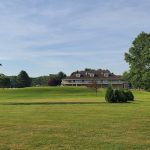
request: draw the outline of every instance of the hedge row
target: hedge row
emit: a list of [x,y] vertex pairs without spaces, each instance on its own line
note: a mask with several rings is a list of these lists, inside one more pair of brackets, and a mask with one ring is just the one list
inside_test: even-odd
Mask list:
[[116,89],[114,90],[111,86],[109,87],[108,87],[106,92],[105,99],[108,103],[120,103],[129,101],[133,101],[134,100],[134,96],[131,91],[118,90]]

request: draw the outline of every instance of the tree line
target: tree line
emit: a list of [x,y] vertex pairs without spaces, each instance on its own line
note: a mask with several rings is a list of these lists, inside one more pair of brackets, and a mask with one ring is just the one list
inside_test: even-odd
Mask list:
[[51,74],[48,76],[42,76],[33,78],[29,77],[28,73],[26,71],[22,70],[17,76],[7,76],[3,74],[0,74],[0,88],[21,88],[35,86],[56,86],[61,85],[62,78],[65,78],[66,76],[66,74],[62,72],[60,72],[57,74]]
[[[132,43],[132,45],[129,49],[128,52],[125,53],[125,60],[129,65],[129,70],[123,73],[124,80],[126,80],[129,84],[130,88],[142,89],[150,91],[150,34],[143,32],[136,37]],[[22,70],[18,76],[10,76],[10,77],[3,75],[5,74],[0,74],[0,86],[1,88],[6,87],[20,87],[39,86],[48,86],[46,85],[52,86],[56,86],[61,84],[61,80],[66,77],[66,74],[62,72],[60,72],[57,74],[51,74],[48,76],[43,76],[34,78],[30,78],[26,72]],[[86,68],[87,70],[91,70],[92,69]]]

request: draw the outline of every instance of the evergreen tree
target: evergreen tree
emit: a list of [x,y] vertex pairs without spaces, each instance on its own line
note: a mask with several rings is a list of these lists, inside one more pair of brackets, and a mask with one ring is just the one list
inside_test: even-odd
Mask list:
[[17,78],[18,82],[18,87],[22,88],[25,87],[30,87],[31,85],[31,80],[27,73],[25,71],[21,71]]
[[106,91],[105,98],[106,102],[111,103],[115,102],[114,101],[114,91],[111,86],[109,86]]

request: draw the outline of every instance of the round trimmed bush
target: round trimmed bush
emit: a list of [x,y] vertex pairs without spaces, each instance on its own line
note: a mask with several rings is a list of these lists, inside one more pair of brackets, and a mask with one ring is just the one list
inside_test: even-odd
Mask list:
[[126,93],[127,97],[127,100],[130,101],[134,101],[134,96],[132,92],[131,91],[127,91]]
[[118,90],[118,89],[113,90],[113,89],[110,85],[107,89],[105,97],[105,100],[110,103],[123,103],[129,101],[133,101],[134,100],[134,96],[131,91]]
[[115,90],[114,95],[116,103],[117,102],[126,102],[127,100],[127,98],[125,92],[122,90]]
[[117,90],[114,90],[114,98],[116,102],[120,102],[120,97],[119,90],[115,89]]
[[121,91],[122,97],[121,102],[127,102],[128,101],[128,97],[126,96],[126,92],[122,90]]
[[106,102],[110,103],[114,103],[114,92],[111,86],[109,86],[106,91],[106,93],[105,98]]

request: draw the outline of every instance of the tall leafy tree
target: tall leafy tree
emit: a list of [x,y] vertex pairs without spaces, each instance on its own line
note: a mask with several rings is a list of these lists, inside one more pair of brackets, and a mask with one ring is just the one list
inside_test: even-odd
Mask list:
[[128,75],[126,74],[129,80],[135,88],[137,88],[150,89],[150,34],[143,32],[136,37],[132,44],[132,47],[130,48],[128,53],[125,53],[125,59],[128,64],[129,62],[129,70]]
[[57,81],[58,85],[61,85],[62,79],[66,77],[66,74],[63,72],[59,72],[56,76]]
[[66,74],[64,72],[60,71],[57,75],[59,79],[62,79],[66,77]]
[[27,73],[25,72],[27,71],[21,71],[19,75],[18,76],[18,87],[22,88],[25,87],[30,87],[31,85],[31,80]]
[[49,77],[48,85],[51,86],[56,86],[61,85],[62,79],[66,77],[66,74],[62,72],[57,73],[59,74],[50,74]]

